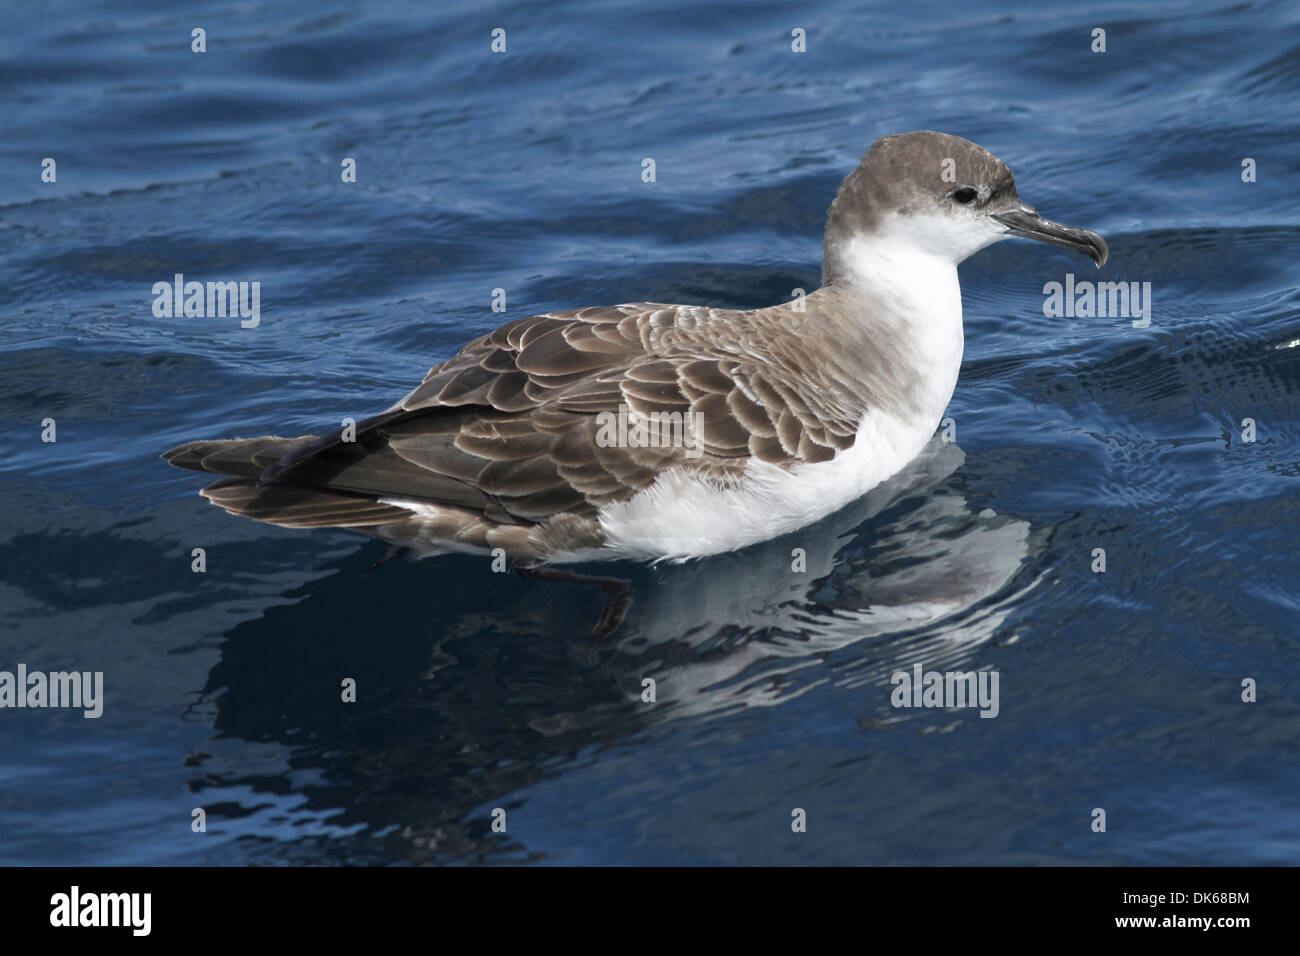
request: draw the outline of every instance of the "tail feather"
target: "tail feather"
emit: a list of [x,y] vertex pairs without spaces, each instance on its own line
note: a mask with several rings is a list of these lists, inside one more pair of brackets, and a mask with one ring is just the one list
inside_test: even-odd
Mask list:
[[259,479],[268,467],[315,441],[315,435],[292,438],[262,436],[256,438],[189,442],[166,452],[161,456],[171,464],[181,468],[226,476],[200,491],[203,496],[231,513],[286,527],[302,528],[333,527],[364,528],[410,518],[409,510],[381,503],[371,496],[285,483],[261,483]]
[[219,480],[201,491],[201,495],[231,513],[286,527],[297,528],[341,527],[348,528],[362,528],[410,518],[410,511],[357,495],[286,484],[259,485],[255,479],[231,477]]
[[250,478],[257,478],[271,465],[316,440],[314,436],[287,438],[272,436],[262,436],[254,438],[241,439],[194,441],[175,447],[161,456],[174,466],[191,470]]

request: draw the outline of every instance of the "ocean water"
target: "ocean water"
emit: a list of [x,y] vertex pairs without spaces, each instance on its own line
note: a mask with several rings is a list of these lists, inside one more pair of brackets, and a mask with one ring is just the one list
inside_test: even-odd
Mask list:
[[[103,711],[0,708],[0,864],[1294,864],[1300,857],[1300,151],[1300,14],[1293,3],[614,3],[52,2],[10,18],[0,39],[0,604],[0,669],[103,672]],[[621,631],[591,646],[596,591],[493,573],[486,559],[458,556],[372,567],[385,546],[343,531],[293,532],[230,517],[196,496],[203,477],[167,467],[158,453],[190,438],[319,432],[384,408],[462,344],[508,319],[560,308],[643,300],[752,308],[818,285],[822,220],[837,185],[876,136],[913,129],[947,130],[983,144],[1011,164],[1023,197],[1052,218],[1101,231],[1111,244],[1104,279],[1140,283],[1150,316],[1044,316],[1045,283],[1099,278],[1090,263],[1053,246],[1005,241],[961,266],[967,348],[945,435],[888,485],[808,530],[752,549],[683,566],[590,566],[632,579],[635,602]],[[925,670],[998,672],[999,711],[893,708],[891,675],[920,663]],[[260,283],[260,319],[155,317],[152,286],[174,277]]]

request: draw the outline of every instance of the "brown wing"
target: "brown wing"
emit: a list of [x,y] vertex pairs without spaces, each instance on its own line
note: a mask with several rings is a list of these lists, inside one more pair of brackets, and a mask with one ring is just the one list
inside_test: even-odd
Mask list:
[[[792,333],[764,325],[764,310],[745,312],[641,303],[538,315],[511,322],[469,344],[456,356],[430,370],[423,383],[387,412],[359,424],[355,442],[345,443],[338,432],[305,446],[263,473],[269,479],[388,498],[412,499],[471,509],[501,523],[536,523],[563,512],[589,516],[603,504],[627,499],[669,467],[690,468],[718,482],[734,481],[752,457],[784,466],[801,461],[824,461],[851,445],[861,411],[781,367],[772,355],[798,356],[798,349],[765,350],[772,337]],[[651,433],[650,444],[622,443],[613,426],[622,407],[628,422],[689,423],[690,432]]]

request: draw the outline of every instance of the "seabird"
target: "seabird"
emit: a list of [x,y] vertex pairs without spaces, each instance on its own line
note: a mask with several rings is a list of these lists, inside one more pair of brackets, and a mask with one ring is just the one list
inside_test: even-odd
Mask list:
[[615,628],[628,601],[615,580],[560,572],[554,565],[597,559],[684,560],[737,549],[802,528],[838,510],[901,470],[931,439],[955,388],[964,348],[958,263],[995,241],[1017,236],[1058,244],[1104,264],[1109,251],[1099,234],[1045,220],[1020,200],[1010,168],[990,152],[958,136],[923,130],[879,138],[840,186],[825,223],[821,287],[799,300],[751,310],[651,303],[591,307],[519,318],[469,343],[457,355],[433,367],[418,387],[379,415],[321,436],[190,441],[162,455],[177,467],[224,475],[200,494],[232,513],[290,528],[349,528],[428,555],[452,551],[491,553],[498,548],[531,575],[601,583],[611,597],[597,632]]

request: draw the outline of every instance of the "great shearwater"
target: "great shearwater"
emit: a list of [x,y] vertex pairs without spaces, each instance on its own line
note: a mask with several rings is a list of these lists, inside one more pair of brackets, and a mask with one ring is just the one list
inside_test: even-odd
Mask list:
[[827,215],[820,288],[801,299],[752,310],[646,303],[590,307],[517,319],[469,343],[455,356],[433,367],[416,389],[379,415],[322,436],[264,437],[189,442],[162,456],[181,468],[226,475],[200,492],[231,513],[293,528],[343,527],[363,532],[426,555],[452,551],[505,554],[531,573],[565,577],[547,566],[595,559],[684,560],[737,549],[804,527],[848,504],[897,472],[923,449],[939,424],[956,384],[964,348],[958,263],[993,242],[1016,235],[1058,244],[1105,263],[1108,247],[1098,234],[1045,220],[1020,200],[1010,168],[982,147],[954,135],[925,131],[881,137],[842,183]]

